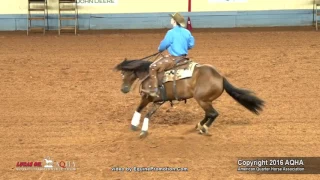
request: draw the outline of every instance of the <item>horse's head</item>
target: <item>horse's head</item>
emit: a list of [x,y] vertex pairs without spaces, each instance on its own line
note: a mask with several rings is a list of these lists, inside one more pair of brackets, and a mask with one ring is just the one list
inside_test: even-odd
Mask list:
[[130,90],[132,85],[137,78],[136,73],[133,71],[121,71],[122,79],[123,83],[122,81],[121,91],[124,93],[128,93]]
[[121,71],[122,78],[122,82],[121,91],[124,93],[128,93],[130,90],[132,85],[138,77],[138,73],[144,72],[148,72],[149,68],[149,67],[152,62],[139,60],[127,60],[125,59],[124,61],[118,64],[115,68],[116,70]]

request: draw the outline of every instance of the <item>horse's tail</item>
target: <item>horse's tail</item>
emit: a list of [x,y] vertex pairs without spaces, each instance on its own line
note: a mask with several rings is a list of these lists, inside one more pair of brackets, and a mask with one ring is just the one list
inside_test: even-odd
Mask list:
[[252,92],[248,90],[237,88],[230,84],[224,76],[223,79],[223,84],[224,88],[229,95],[235,100],[246,108],[250,111],[256,114],[259,114],[259,111],[262,111],[262,107],[264,106],[264,101],[255,96],[251,94]]

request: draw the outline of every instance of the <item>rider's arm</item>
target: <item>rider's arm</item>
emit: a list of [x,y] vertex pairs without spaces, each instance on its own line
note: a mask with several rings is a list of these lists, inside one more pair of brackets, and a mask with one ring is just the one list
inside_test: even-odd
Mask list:
[[194,37],[193,37],[191,33],[190,34],[188,42],[188,49],[192,49],[194,47],[195,43]]
[[167,49],[172,43],[172,35],[171,31],[168,31],[165,36],[163,40],[161,42],[158,48],[159,51],[161,52]]

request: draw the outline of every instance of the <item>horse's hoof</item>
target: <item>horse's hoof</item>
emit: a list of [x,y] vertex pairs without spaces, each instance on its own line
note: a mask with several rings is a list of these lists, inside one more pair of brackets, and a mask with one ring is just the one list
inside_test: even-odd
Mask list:
[[208,127],[205,125],[199,130],[200,134],[208,134],[209,132],[208,131]]
[[139,128],[138,126],[131,125],[131,129],[132,131],[136,131],[140,129]]
[[198,130],[200,130],[204,127],[202,126],[201,126],[200,122],[196,125],[195,129]]
[[139,136],[140,138],[144,138],[147,137],[148,133],[148,131],[141,131],[140,135]]

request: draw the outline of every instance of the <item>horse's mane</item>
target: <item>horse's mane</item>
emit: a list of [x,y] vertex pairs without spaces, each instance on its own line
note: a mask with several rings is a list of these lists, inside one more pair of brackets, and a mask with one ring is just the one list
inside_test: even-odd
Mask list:
[[115,68],[116,70],[121,71],[129,71],[142,72],[149,71],[149,67],[152,63],[153,62],[142,60],[129,60],[125,59],[125,60],[118,64]]

